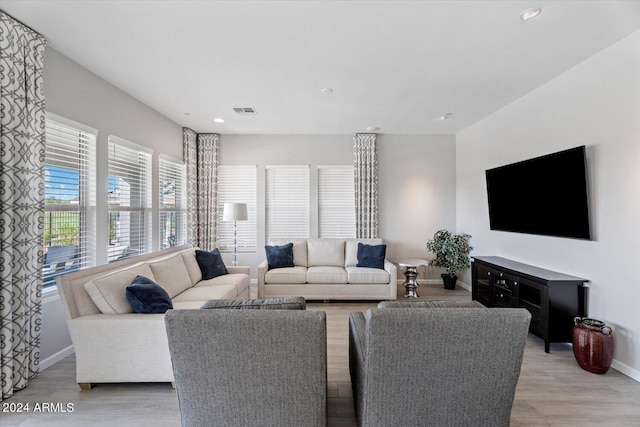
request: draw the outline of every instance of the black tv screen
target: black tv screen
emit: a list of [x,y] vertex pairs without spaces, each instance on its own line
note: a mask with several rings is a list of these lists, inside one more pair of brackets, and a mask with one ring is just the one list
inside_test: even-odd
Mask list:
[[587,186],[585,147],[581,146],[555,153],[487,170],[486,176],[490,224],[491,230],[495,230],[582,239],[590,239],[590,231]]

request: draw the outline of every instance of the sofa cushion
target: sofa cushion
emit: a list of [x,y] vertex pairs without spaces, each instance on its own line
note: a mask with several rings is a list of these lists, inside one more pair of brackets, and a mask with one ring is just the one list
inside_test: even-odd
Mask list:
[[341,239],[309,239],[307,248],[308,250],[308,266],[328,266],[343,267],[344,265],[345,256],[344,249],[345,241]]
[[259,299],[248,299],[210,300],[204,303],[201,308],[204,309],[238,309],[243,310],[250,309],[269,310],[273,309],[290,310],[306,310],[306,301],[303,297],[299,297],[289,296],[291,297],[286,297]]
[[192,286],[201,281],[202,279],[202,272],[198,263],[195,256],[195,249],[190,250],[182,253],[183,260],[186,268],[190,277]]
[[265,284],[303,284],[307,282],[307,267],[299,266],[285,268],[275,269],[267,271],[265,275]]
[[386,251],[386,245],[383,244],[379,245],[369,245],[361,243],[358,243],[358,262],[357,267],[362,267],[382,269],[384,268],[384,263]]
[[343,267],[327,266],[316,266],[314,267],[309,267],[307,271],[307,282],[315,284],[347,284],[347,273]]
[[190,288],[173,298],[172,301],[175,307],[177,307],[176,303],[190,301],[201,301],[200,305],[206,301],[212,299],[233,299],[237,297],[237,288],[233,285],[216,285],[214,286],[198,286]]
[[389,273],[384,269],[360,267],[345,267],[349,284],[388,284],[390,280]]
[[208,280],[219,276],[228,274],[227,270],[218,248],[215,248],[210,252],[199,250],[195,250],[195,256],[202,273],[202,280]]
[[84,286],[92,300],[103,314],[115,314],[132,313],[133,310],[126,296],[126,287],[129,286],[138,275],[144,276],[153,280],[154,276],[148,264],[141,262],[122,269],[117,270],[89,281]]
[[266,256],[269,270],[274,269],[281,268],[294,267],[293,243],[292,242],[279,246],[274,246],[266,245],[265,248]]
[[164,313],[169,309],[173,308],[170,297],[166,290],[161,287],[152,280],[144,276],[138,275],[126,289],[126,295],[127,299],[131,305],[134,312],[139,313]]
[[237,294],[240,295],[249,288],[250,282],[250,278],[247,274],[235,273],[231,273],[226,275],[216,277],[212,279],[200,281],[195,287],[217,286],[220,285],[231,285],[236,287]]
[[189,275],[183,259],[182,254],[177,254],[172,256],[148,263],[156,283],[166,290],[170,297],[172,298],[192,286],[191,279]]
[[375,238],[367,239],[366,237],[361,239],[346,239],[345,244],[345,267],[356,266],[358,263],[357,252],[358,254],[358,244],[361,243],[371,245],[379,245],[383,243],[383,239]]
[[308,266],[307,247],[307,239],[291,239],[289,240],[271,240],[268,244],[272,246],[278,246],[283,245],[289,243],[293,243],[293,261],[295,266],[301,266],[306,267]]

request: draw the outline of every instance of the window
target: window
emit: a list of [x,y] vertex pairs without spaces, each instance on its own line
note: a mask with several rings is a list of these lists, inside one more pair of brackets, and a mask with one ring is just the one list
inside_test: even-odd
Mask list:
[[354,170],[352,165],[348,166],[318,166],[318,206],[319,228],[319,238],[356,238],[355,213]]
[[55,277],[66,272],[95,265],[96,231],[96,204],[95,183],[96,160],[95,155],[97,131],[54,115],[47,113],[45,125],[46,139],[45,162],[45,205],[43,287],[55,285]]
[[152,226],[151,155],[150,150],[116,137],[108,136],[108,178],[107,182],[109,219],[108,232],[108,262],[149,252],[152,250],[151,244]]
[[265,197],[266,234],[267,242],[274,239],[309,238],[309,166],[266,166]]
[[164,156],[160,156],[159,161],[159,248],[163,249],[184,244],[186,239],[186,166],[181,162],[176,161]]
[[257,167],[253,165],[220,165],[218,171],[218,204],[219,208],[218,239],[219,249],[223,252],[233,252],[234,238],[234,223],[222,221],[224,203],[229,202],[247,203],[248,221],[237,221],[237,238],[238,252],[256,252],[257,241],[256,210]]

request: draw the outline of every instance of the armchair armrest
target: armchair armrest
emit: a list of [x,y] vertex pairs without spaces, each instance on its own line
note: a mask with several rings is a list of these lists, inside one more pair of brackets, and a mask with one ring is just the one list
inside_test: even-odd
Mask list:
[[258,298],[263,298],[264,294],[265,276],[268,270],[268,264],[266,260],[265,260],[257,266],[258,293]]

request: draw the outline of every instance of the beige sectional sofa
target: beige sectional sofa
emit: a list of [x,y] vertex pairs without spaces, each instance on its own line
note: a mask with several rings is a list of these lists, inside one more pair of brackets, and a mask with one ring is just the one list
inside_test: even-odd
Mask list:
[[385,259],[384,269],[358,267],[358,243],[370,245],[378,245],[383,243],[382,239],[298,239],[269,241],[270,246],[277,246],[293,243],[294,267],[277,268],[269,270],[267,260],[258,266],[258,298],[290,296],[302,296],[308,300],[326,300],[331,299],[354,300],[395,300],[397,296],[397,267]]
[[204,281],[195,256],[195,249],[183,246],[77,271],[57,277],[57,285],[66,315],[71,338],[75,349],[77,382],[84,388],[90,388],[92,383],[117,382],[173,382],[173,374],[164,321],[164,314],[135,314],[126,298],[126,288],[137,275],[143,275],[153,280],[168,292],[175,309],[196,309],[209,299],[225,299],[248,298],[250,280],[248,267],[227,267],[229,274]]

